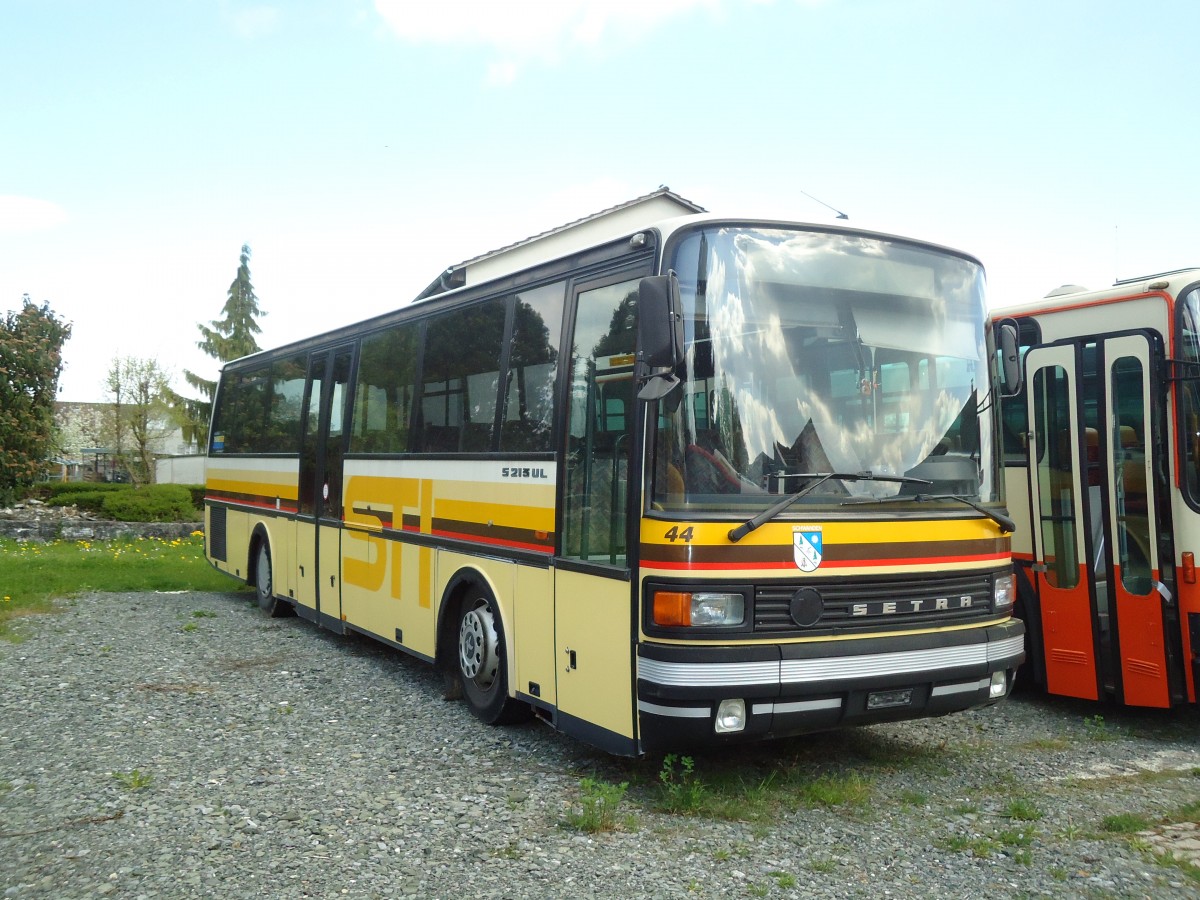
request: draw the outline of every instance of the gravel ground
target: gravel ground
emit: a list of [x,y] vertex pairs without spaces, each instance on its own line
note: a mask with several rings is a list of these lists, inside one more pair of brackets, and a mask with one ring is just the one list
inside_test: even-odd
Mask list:
[[[429,666],[360,638],[335,636],[297,619],[267,619],[240,594],[90,595],[21,626],[22,642],[0,645],[0,881],[5,897],[419,897],[423,898],[722,897],[1200,897],[1200,882],[1151,851],[1151,840],[1112,834],[1100,822],[1119,812],[1175,821],[1200,795],[1200,713],[1138,713],[1019,694],[1001,706],[937,720],[875,727],[760,745],[737,753],[695,755],[699,782],[714,792],[721,780],[740,776],[746,793],[779,799],[778,810],[743,821],[665,813],[657,783],[664,760],[617,760],[562,737],[538,722],[507,728],[484,727],[460,704],[441,700],[440,681]],[[629,784],[613,831],[590,833],[570,823],[588,779]],[[809,772],[825,785],[857,786],[866,798],[803,802],[781,783]]]

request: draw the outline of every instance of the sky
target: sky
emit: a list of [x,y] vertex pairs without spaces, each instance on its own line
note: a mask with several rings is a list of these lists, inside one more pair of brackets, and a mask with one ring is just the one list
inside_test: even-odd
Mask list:
[[1200,5],[1193,0],[535,0],[287,0],[0,0],[0,311],[20,308],[24,294],[72,324],[59,398],[79,402],[105,400],[103,377],[116,356],[156,359],[182,390],[184,369],[213,378],[219,365],[197,349],[198,323],[219,319],[243,244],[251,246],[250,275],[262,309],[260,346],[276,346],[404,305],[448,266],[665,186],[713,212],[827,223],[841,210],[851,226],[935,241],[974,254],[985,264],[992,307],[1030,301],[1067,282],[1099,289],[1118,279],[1200,264],[1200,71],[1193,37],[1200,31]]

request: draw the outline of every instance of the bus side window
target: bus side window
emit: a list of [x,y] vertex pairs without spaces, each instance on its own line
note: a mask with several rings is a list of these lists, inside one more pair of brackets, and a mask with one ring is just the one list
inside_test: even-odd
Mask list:
[[503,297],[476,306],[435,317],[427,325],[423,362],[422,425],[417,440],[417,452],[487,452],[492,446],[492,432],[499,390],[499,368],[507,302]]
[[416,364],[420,325],[413,323],[392,326],[385,330],[364,337],[361,346],[350,449],[351,453],[401,453],[409,450],[409,436],[416,379]]
[[560,282],[525,291],[516,296],[504,412],[501,424],[500,447],[502,451],[548,452],[552,450],[556,379],[565,288],[565,283]]
[[1176,367],[1179,373],[1181,466],[1185,491],[1193,504],[1200,504],[1200,288],[1193,288],[1177,303],[1178,327],[1178,353],[1181,363]]
[[301,356],[276,361],[271,367],[271,389],[264,452],[271,452],[295,454],[299,452],[300,434],[306,366],[306,356]]
[[[1004,463],[1010,465],[1025,465],[1028,461],[1028,386],[1022,381],[1020,390],[1016,395],[1000,397],[1001,426]],[[1022,361],[1029,350],[1040,343],[1040,328],[1036,320],[1021,317],[1018,321],[1018,351]]]

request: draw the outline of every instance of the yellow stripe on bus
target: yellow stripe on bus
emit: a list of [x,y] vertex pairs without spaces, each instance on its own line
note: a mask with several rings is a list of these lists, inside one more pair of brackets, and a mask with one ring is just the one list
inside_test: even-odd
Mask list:
[[449,500],[434,496],[434,512],[438,518],[466,522],[489,523],[533,531],[550,532],[554,527],[554,507],[541,507],[519,506],[480,502]]
[[206,481],[206,490],[244,495],[280,497],[281,499],[296,500],[298,496],[298,490],[294,477],[284,480],[288,476],[281,476],[278,481],[264,479],[248,480],[214,477],[210,476]]

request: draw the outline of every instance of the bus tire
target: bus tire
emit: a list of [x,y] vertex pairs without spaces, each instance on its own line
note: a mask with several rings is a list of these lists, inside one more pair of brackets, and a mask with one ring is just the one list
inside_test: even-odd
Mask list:
[[254,576],[254,585],[257,602],[260,609],[272,616],[279,615],[279,604],[274,595],[272,558],[268,539],[264,538],[259,541],[255,551]]
[[533,714],[528,705],[508,696],[507,673],[507,650],[501,621],[493,598],[481,588],[471,586],[459,606],[455,651],[457,672],[463,695],[473,714],[483,722],[494,725],[507,724],[523,720]]

